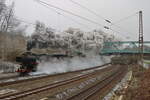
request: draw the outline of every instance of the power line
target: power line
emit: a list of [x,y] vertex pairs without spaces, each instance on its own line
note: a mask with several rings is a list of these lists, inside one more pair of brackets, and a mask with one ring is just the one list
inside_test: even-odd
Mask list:
[[[106,26],[103,27],[106,29],[108,29],[114,32],[119,33],[121,33],[113,29]],[[127,36],[126,38],[128,38]]]
[[124,29],[121,27],[115,24],[116,25],[112,24],[110,25],[113,25],[118,28],[124,30],[126,32],[131,34],[131,32],[130,32],[125,29]]
[[94,24],[98,25],[102,27],[105,27],[103,25],[94,21],[87,18],[74,13],[70,11],[65,10],[51,4],[49,4],[40,0],[35,0],[38,2],[40,2],[40,5],[42,3],[53,8],[60,10],[66,13],[70,14],[79,18],[87,21]]
[[50,7],[43,4],[39,2],[39,3],[52,11],[62,16],[67,19],[71,20],[73,22],[77,23],[77,24],[85,27],[86,28],[90,28],[88,26],[73,19],[73,18],[66,16],[63,14],[51,8]]
[[15,19],[21,22],[31,25],[35,26],[36,24],[25,20],[16,16],[15,15],[16,18]]
[[[36,0],[39,4],[43,4],[48,6],[59,10],[72,15],[84,20],[88,21],[89,22],[100,26],[106,29],[112,30],[114,32],[120,33],[116,31],[115,30],[110,28],[106,26],[104,26],[101,24],[87,18],[76,14],[70,11],[65,10],[54,5],[46,3],[46,2],[40,0]],[[109,20],[106,21],[109,22]]]
[[[71,2],[86,10],[89,12],[102,19],[108,23],[120,29],[122,29],[121,27],[113,23],[109,20],[98,14],[92,10],[80,4],[79,3],[72,0],[68,0]],[[132,17],[134,15],[138,13],[134,13],[134,14],[122,19],[116,22],[119,22],[127,19],[128,18]],[[123,29],[123,30],[129,33],[132,33],[128,31],[127,31]]]
[[[109,29],[112,31],[117,33],[121,33],[113,29]],[[123,38],[127,38],[128,40],[129,36],[127,36]]]
[[[79,6],[84,9],[85,9],[91,13],[97,16],[98,17],[99,17],[104,20],[106,21],[106,20],[103,16],[100,15],[88,8],[80,4],[79,3],[72,0],[68,0],[71,2]],[[110,22],[108,19],[107,21]]]
[[86,28],[90,28],[88,26],[84,24],[77,21],[70,17],[68,17],[62,14],[62,16],[63,16],[72,21],[76,23],[85,27]]
[[125,31],[126,32],[131,34],[132,33],[123,28],[118,25],[115,24],[126,20],[136,15],[137,14],[139,13],[137,12],[133,14],[123,18],[119,20],[114,23],[110,24]]
[[115,22],[114,23],[114,24],[119,23],[128,19],[136,15],[137,14],[139,13],[137,12],[133,14],[123,18]]

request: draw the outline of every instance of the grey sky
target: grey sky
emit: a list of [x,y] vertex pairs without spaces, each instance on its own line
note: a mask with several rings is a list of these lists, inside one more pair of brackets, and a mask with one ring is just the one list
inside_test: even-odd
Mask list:
[[[149,10],[150,8],[149,3],[150,5],[150,0],[73,0],[87,7],[96,12],[100,15],[114,22],[118,21],[120,19],[133,14],[139,11],[140,10],[142,10],[144,14],[144,37],[145,41],[150,39],[150,35],[149,34],[150,30],[149,26],[150,26],[149,20],[150,16],[150,12]],[[85,24],[87,26],[82,26],[75,23],[52,11],[51,10],[44,7],[33,0],[14,0],[16,7],[15,8],[15,15],[25,20],[33,23],[37,20],[44,22],[47,25],[61,31],[67,28],[68,27],[75,27],[80,28],[84,30],[88,30],[99,28],[105,31],[101,26],[95,25],[86,21],[82,20],[78,18],[62,12],[61,13],[74,19],[81,23]],[[55,5],[66,10],[68,10],[80,15],[88,18],[101,24],[109,26],[108,24],[104,22],[101,18],[98,18],[92,14],[88,12],[76,5],[72,3],[68,0],[43,0],[49,3]],[[121,34],[123,38],[125,36],[129,36],[132,38],[137,40],[138,38],[138,15],[134,16],[127,20],[126,20],[116,24],[124,29],[115,28],[117,27],[112,27],[114,30],[121,32],[115,34],[120,34],[121,37]],[[13,0],[7,0],[8,4],[13,1]],[[126,30],[128,31],[130,32],[126,32]]]

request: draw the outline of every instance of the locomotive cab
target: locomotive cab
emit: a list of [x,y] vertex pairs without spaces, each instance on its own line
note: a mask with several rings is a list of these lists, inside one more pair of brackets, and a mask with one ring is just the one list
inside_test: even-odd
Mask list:
[[38,65],[36,57],[33,56],[29,54],[23,54],[23,56],[21,57],[16,57],[16,61],[20,63],[21,66],[20,67],[17,71],[20,75],[21,76],[28,75],[29,72],[36,72],[37,70],[37,65]]

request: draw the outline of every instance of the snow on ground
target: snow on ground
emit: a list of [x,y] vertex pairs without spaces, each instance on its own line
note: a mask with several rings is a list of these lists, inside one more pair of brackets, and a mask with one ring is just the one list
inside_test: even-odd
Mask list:
[[47,62],[43,61],[39,64],[38,68],[38,72],[35,73],[43,73],[50,74],[61,73],[71,71],[83,69],[92,67],[102,65],[106,63],[109,63],[110,61],[110,59],[111,58],[107,57],[102,56],[104,57],[97,55],[88,55],[85,57],[79,57],[67,58],[61,59],[59,60],[55,58],[51,59],[48,61]]

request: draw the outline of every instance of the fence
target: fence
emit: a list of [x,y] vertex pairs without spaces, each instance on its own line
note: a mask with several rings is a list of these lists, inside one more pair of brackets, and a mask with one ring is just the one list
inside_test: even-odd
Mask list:
[[9,62],[5,62],[0,60],[0,73],[12,73],[16,71],[16,70],[20,65]]

